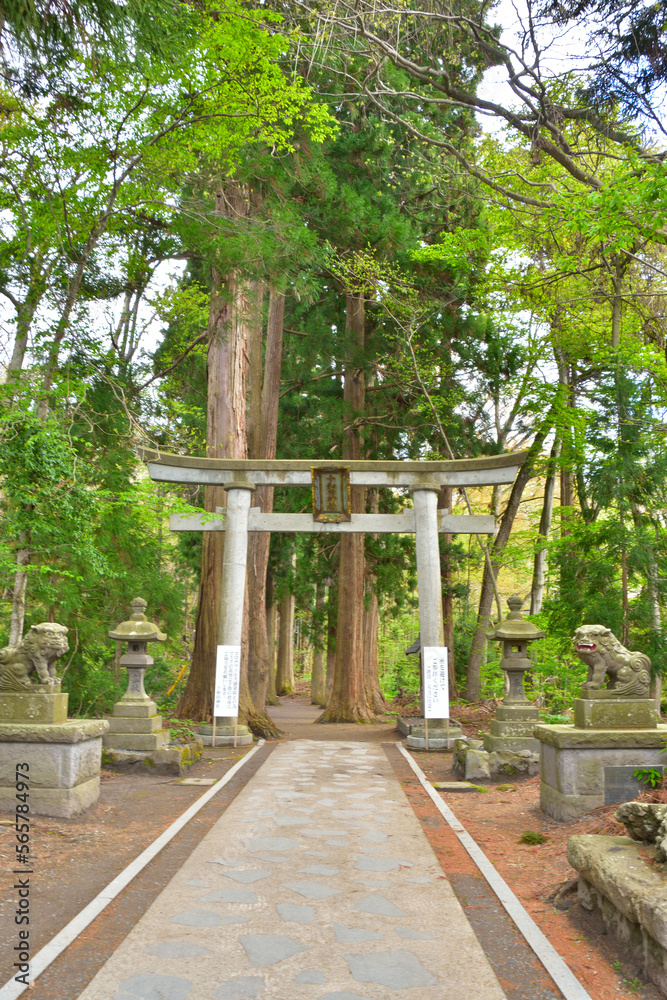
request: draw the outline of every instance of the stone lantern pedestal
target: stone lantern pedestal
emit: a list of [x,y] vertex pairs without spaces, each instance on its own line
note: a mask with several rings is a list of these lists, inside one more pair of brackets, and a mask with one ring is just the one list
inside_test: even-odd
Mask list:
[[124,695],[114,706],[112,716],[108,717],[109,729],[103,740],[105,750],[126,751],[145,754],[166,748],[169,738],[168,732],[162,730],[162,717],[158,714],[156,703],[149,698],[144,688],[145,670],[155,662],[147,651],[148,641],[166,641],[166,634],[159,631],[158,627],[147,619],[145,613],[146,601],[137,597],[131,602],[132,614],[129,620],[121,624],[114,630],[109,632],[109,638],[128,642],[128,650],[119,662],[128,670],[128,688]]
[[497,709],[495,718],[490,725],[491,733],[484,736],[484,749],[489,752],[504,751],[539,753],[540,743],[533,735],[534,726],[540,723],[539,709],[529,701],[524,691],[524,675],[533,665],[528,654],[529,644],[546,634],[523,618],[521,597],[511,596],[507,602],[511,612],[487,637],[503,643],[503,657],[500,664],[508,679],[508,690],[503,702]]
[[128,686],[124,695],[114,706],[112,715],[107,717],[109,729],[103,738],[103,762],[105,767],[117,770],[158,774],[180,775],[202,756],[202,740],[195,739],[185,744],[169,746],[169,731],[162,729],[162,718],[158,713],[157,706],[144,689],[145,670],[155,662],[147,651],[148,642],[165,641],[167,637],[145,615],[146,601],[137,597],[131,603],[132,613],[130,618],[108,634],[111,639],[128,642],[128,649],[119,662],[128,670]]

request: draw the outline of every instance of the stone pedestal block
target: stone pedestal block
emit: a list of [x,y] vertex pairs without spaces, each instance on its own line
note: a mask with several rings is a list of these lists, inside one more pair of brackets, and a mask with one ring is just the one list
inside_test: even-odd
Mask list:
[[[234,726],[216,726],[215,746],[233,746],[235,742],[237,746],[244,746],[252,744],[253,737],[248,728],[244,725],[238,725],[236,733],[236,739],[235,741]],[[197,732],[197,738],[201,741],[204,746],[212,746],[212,725],[203,725],[198,727]]]
[[[454,741],[462,736],[461,724],[454,720],[450,720],[449,729],[449,744],[447,740],[447,729],[443,725],[441,720],[437,720],[438,724],[429,720],[428,733],[428,744],[429,750],[450,749],[454,747]],[[425,720],[421,717],[399,717],[397,721],[397,728],[400,733],[407,737],[407,744],[410,749],[426,749],[426,733]]]
[[114,705],[112,712],[113,717],[126,718],[148,718],[158,715],[157,706],[155,702],[147,698],[139,701],[132,699],[122,699]]
[[534,726],[540,722],[539,710],[529,703],[524,705],[502,704],[498,707],[495,718],[490,722],[490,733],[484,735],[484,748],[489,752],[511,751],[515,752],[526,751],[539,754],[540,748],[539,742],[533,735]]
[[82,812],[97,801],[99,794],[101,750],[102,737],[108,725],[104,720],[68,720],[64,723],[52,724],[0,723],[0,810],[13,811],[16,805],[16,763],[28,763],[29,807],[31,814],[69,818]]
[[[149,753],[166,748],[169,741],[169,733],[160,729],[159,731],[137,732],[112,730],[104,736],[103,743],[105,750],[125,750],[143,753]],[[109,722],[117,721],[110,717]],[[158,716],[159,723],[161,727],[161,722]]]
[[103,739],[104,749],[111,751],[132,751],[143,755],[163,750],[167,747],[169,740],[169,732],[162,729],[162,718],[157,712],[157,705],[145,695],[144,697],[125,697],[114,705],[113,714],[107,717],[109,728]]
[[195,739],[188,743],[170,746],[147,753],[115,749],[111,750],[104,749],[102,756],[103,766],[111,770],[135,774],[151,774],[181,776],[186,773],[188,768],[201,759],[203,747],[201,739]]
[[632,775],[635,769],[657,767],[662,769],[665,763],[660,751],[664,748],[667,735],[667,726],[661,724],[652,729],[636,730],[600,730],[584,729],[569,725],[541,725],[535,727],[534,733],[541,745],[541,781],[540,804],[543,811],[557,820],[571,821],[602,805],[623,802],[633,798],[642,787]]
[[53,693],[43,693],[46,687],[40,689],[36,692],[17,693],[13,692],[2,692],[0,703],[0,723],[19,723],[23,722],[45,724],[60,724],[65,722],[67,718],[68,694],[60,693],[59,688]]
[[577,728],[599,730],[619,729],[624,730],[644,730],[658,727],[659,719],[653,699],[607,698],[581,698],[574,701],[574,724]]

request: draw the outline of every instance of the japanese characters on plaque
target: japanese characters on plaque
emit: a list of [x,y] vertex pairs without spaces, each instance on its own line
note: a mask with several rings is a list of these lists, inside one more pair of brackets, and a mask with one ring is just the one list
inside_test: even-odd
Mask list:
[[448,660],[448,647],[424,647],[422,651],[423,677],[423,686],[425,718],[449,718]]
[[219,717],[236,717],[238,713],[241,652],[241,647],[237,646],[217,645],[215,681],[214,706],[214,716]]
[[350,471],[348,467],[312,467],[311,471],[312,487],[313,517],[315,521],[326,523],[338,523],[351,520],[350,494]]

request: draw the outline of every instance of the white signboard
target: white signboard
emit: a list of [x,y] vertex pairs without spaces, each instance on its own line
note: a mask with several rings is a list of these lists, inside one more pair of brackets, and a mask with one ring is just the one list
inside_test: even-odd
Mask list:
[[241,651],[241,646],[235,646],[217,645],[214,702],[214,717],[236,717],[238,713]]
[[444,647],[424,647],[422,651],[423,675],[423,688],[425,712],[425,718],[449,718],[448,662],[448,649]]

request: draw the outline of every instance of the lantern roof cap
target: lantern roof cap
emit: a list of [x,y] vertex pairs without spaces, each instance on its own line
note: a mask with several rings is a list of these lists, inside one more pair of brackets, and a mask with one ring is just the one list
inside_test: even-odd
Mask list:
[[487,633],[487,638],[495,640],[521,642],[532,641],[545,637],[545,632],[539,629],[531,622],[525,620],[522,611],[523,599],[516,595],[512,595],[507,600],[510,611],[506,618],[499,622],[491,632]]
[[108,636],[113,639],[130,642],[166,641],[167,637],[166,633],[161,632],[156,624],[149,621],[144,613],[148,603],[143,598],[134,598],[131,603],[132,613],[129,620],[121,623],[113,630],[109,631]]

